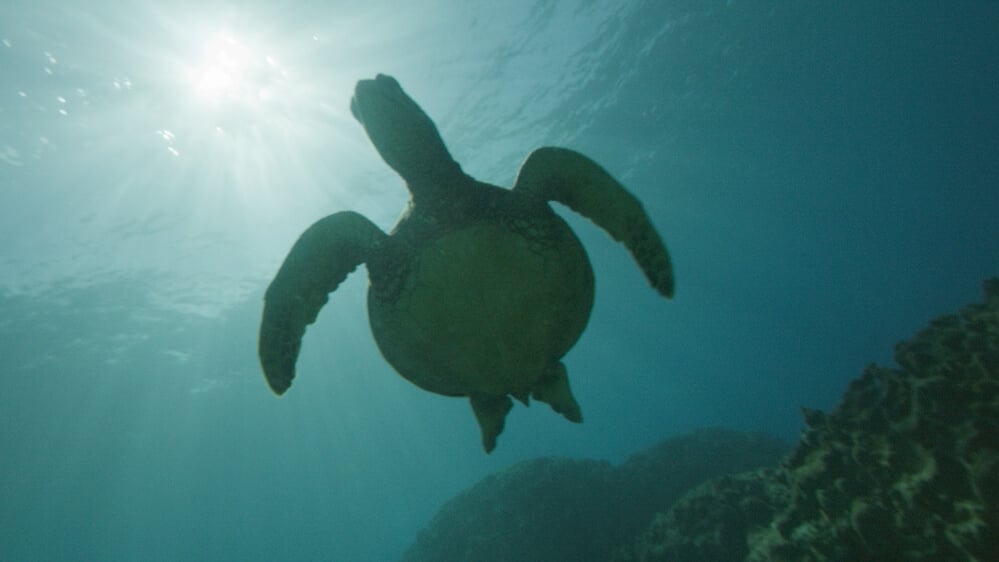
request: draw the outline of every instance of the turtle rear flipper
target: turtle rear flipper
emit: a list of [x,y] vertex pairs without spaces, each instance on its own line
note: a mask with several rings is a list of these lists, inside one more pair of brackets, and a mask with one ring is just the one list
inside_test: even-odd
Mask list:
[[651,285],[663,296],[672,297],[674,290],[674,278],[669,256],[665,246],[638,200],[598,164],[580,153],[565,148],[545,147],[534,151],[525,159],[512,190],[533,193],[547,201],[557,201],[588,218],[606,231],[615,239],[624,243],[645,274]]
[[352,212],[340,212],[321,219],[308,228],[295,243],[265,294],[265,303],[259,336],[258,353],[265,377],[271,389],[278,395],[283,394],[290,386],[295,374],[295,366],[306,326],[314,322],[320,310],[328,300],[328,295],[360,264],[366,261],[373,250],[386,236],[379,228],[362,215]]
[[575,423],[582,423],[582,417],[581,410],[570,389],[566,368],[562,362],[558,362],[552,369],[550,373],[539,381],[532,391],[532,396],[537,400],[549,404],[554,411],[562,415],[568,420]]
[[497,438],[505,426],[505,417],[512,408],[513,404],[509,396],[505,395],[500,396],[476,394],[470,397],[470,403],[481,430],[482,442],[486,453],[491,453],[495,447]]

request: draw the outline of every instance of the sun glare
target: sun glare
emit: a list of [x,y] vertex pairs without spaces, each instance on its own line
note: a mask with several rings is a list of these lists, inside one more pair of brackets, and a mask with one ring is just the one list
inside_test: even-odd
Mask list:
[[354,126],[347,109],[350,85],[339,76],[337,68],[318,68],[321,50],[330,47],[311,30],[279,30],[266,24],[258,26],[247,17],[231,17],[209,23],[195,18],[162,16],[158,23],[164,34],[147,48],[136,48],[142,69],[127,79],[136,81],[113,86],[141,102],[130,106],[149,121],[148,132],[171,169],[200,178],[214,178],[210,184],[238,188],[248,202],[264,196],[279,182],[274,177],[305,166],[300,162],[329,145],[331,136],[340,133],[343,124]]
[[274,66],[272,57],[261,57],[230,34],[222,33],[212,39],[205,45],[200,63],[189,71],[189,78],[195,94],[199,97],[210,101],[237,100],[246,101],[262,94],[260,83],[254,83],[266,78],[269,72],[268,66]]
[[206,125],[213,132],[233,132],[237,129],[254,130],[254,134],[284,134],[290,132],[290,128],[312,123],[321,98],[316,78],[302,58],[303,51],[287,38],[270,36],[245,29],[216,28],[212,31],[193,35],[201,37],[187,53],[187,58],[179,64],[180,73],[175,75],[181,96],[187,103],[180,104],[182,111],[195,127]]
[[[193,35],[202,37],[188,52],[186,60],[180,63],[176,84],[180,98],[178,118],[186,125],[174,124],[178,131],[178,144],[191,144],[193,130],[199,131],[199,140],[207,142],[231,142],[239,135],[249,133],[248,137],[241,139],[265,142],[294,133],[301,137],[299,126],[306,122],[317,101],[311,98],[315,89],[305,77],[309,76],[294,53],[289,54],[288,45],[245,29],[238,33],[234,30],[216,29],[210,32]],[[294,61],[294,68],[285,65],[286,59]]]

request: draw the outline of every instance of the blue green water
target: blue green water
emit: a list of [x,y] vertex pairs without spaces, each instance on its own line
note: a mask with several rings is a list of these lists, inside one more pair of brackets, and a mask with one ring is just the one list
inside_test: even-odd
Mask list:
[[[762,430],[794,441],[801,426],[799,407],[830,408],[868,362],[891,362],[891,347],[934,316],[980,298],[979,283],[999,266],[999,2],[724,2],[548,0],[386,2],[63,2],[12,0],[0,8],[0,560],[393,560],[444,501],[494,470],[543,454],[618,460],[667,436],[715,425]],[[599,161],[638,195],[672,251],[678,292],[671,302],[655,295],[625,251],[592,224],[561,209],[590,252],[598,283],[590,327],[565,361],[586,422],[571,425],[542,405],[514,407],[495,453],[485,456],[468,402],[425,393],[395,374],[380,357],[367,327],[363,267],[341,285],[307,335],[294,388],[280,400],[270,394],[256,364],[255,340],[263,290],[300,231],[325,214],[353,208],[388,230],[406,203],[407,191],[370,145],[347,109],[355,80],[392,73],[434,119],[464,170],[483,181],[509,186],[527,152],[546,143],[574,147]]]

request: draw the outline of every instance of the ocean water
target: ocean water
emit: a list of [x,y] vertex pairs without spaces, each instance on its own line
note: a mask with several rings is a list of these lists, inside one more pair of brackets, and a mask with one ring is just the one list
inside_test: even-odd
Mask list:
[[[793,442],[802,426],[798,407],[832,408],[849,381],[871,362],[890,364],[892,347],[931,318],[980,298],[980,281],[999,269],[999,2],[785,2],[636,0],[352,2],[67,2],[7,0],[0,11],[0,560],[394,560],[445,500],[494,471],[526,458],[553,455],[618,460],[663,438],[710,425],[765,431]],[[623,248],[588,221],[559,208],[589,250],[598,290],[589,328],[564,361],[586,421],[571,425],[542,404],[514,406],[496,451],[486,456],[467,401],[423,392],[394,373],[380,356],[367,326],[364,267],[336,291],[306,336],[295,386],[280,400],[269,392],[256,361],[256,336],[264,289],[299,232],[326,214],[352,208],[389,230],[408,200],[402,182],[380,159],[347,109],[355,81],[391,73],[436,121],[456,160],[479,180],[509,187],[525,154],[542,145],[570,146],[595,158],[638,195],[671,250],[677,275],[676,299],[657,297]]]

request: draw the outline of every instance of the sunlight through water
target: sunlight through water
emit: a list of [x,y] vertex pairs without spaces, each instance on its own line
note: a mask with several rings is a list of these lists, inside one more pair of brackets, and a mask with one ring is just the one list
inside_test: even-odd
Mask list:
[[[150,3],[131,11],[89,9],[70,10],[62,19],[48,20],[42,8],[20,17],[48,23],[41,31],[13,26],[0,34],[0,62],[5,64],[8,95],[0,101],[0,163],[7,175],[0,183],[37,186],[38,198],[26,199],[13,188],[0,194],[1,206],[20,210],[0,216],[0,235],[11,241],[0,285],[11,290],[36,292],[66,279],[85,286],[106,277],[145,271],[159,271],[153,298],[167,307],[211,315],[241,299],[275,268],[268,256],[280,254],[315,209],[334,207],[329,198],[347,197],[336,181],[350,173],[342,143],[353,143],[359,153],[367,148],[348,110],[352,84],[362,72],[340,58],[319,31],[332,29],[330,24],[289,26],[272,12]],[[164,257],[178,251],[186,256],[183,269]],[[19,229],[41,223],[32,237],[14,236]],[[338,175],[331,180],[317,161],[327,163]]]
[[235,101],[247,103],[258,101],[264,101],[273,97],[273,88],[278,81],[287,77],[287,72],[281,69],[273,55],[264,55],[257,52],[228,32],[222,32],[208,41],[203,48],[202,59],[197,65],[188,69],[188,78],[196,96],[210,102]]
[[198,66],[192,69],[190,76],[196,95],[215,100],[225,97],[238,97],[242,88],[243,75],[251,61],[251,55],[246,48],[230,35],[226,34],[211,41],[205,46],[204,61]]

